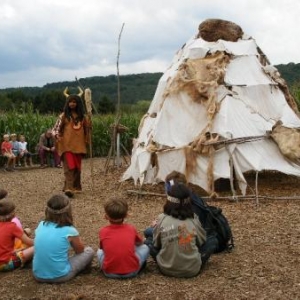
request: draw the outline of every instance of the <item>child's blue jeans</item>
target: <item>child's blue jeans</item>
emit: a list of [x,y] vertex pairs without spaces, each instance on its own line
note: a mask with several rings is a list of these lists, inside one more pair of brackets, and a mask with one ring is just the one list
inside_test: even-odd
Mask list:
[[[110,274],[106,273],[102,270],[104,275],[107,277],[112,278],[120,279],[121,278],[131,278],[137,276],[140,271],[143,267],[149,255],[149,249],[147,245],[141,245],[135,247],[135,253],[139,260],[139,266],[140,268],[136,271],[131,273],[125,274]],[[98,249],[97,252],[97,257],[101,270],[103,265],[104,257],[105,255],[103,250],[102,249]]]

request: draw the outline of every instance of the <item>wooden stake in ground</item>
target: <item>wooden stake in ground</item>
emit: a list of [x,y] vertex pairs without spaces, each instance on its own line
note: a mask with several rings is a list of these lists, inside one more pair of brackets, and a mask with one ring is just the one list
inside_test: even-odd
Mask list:
[[128,128],[120,124],[121,115],[120,106],[121,101],[120,86],[119,66],[120,48],[120,43],[121,37],[123,30],[125,24],[123,23],[119,36],[118,41],[117,67],[117,73],[118,91],[117,112],[115,121],[111,128],[111,143],[106,162],[104,166],[105,168],[105,173],[107,173],[109,168],[110,162],[112,159],[114,165],[120,168],[121,164],[121,152],[123,152],[122,156],[126,164],[128,164],[126,159],[126,155],[130,156],[127,150],[121,141],[121,133],[122,133],[128,130]]
[[86,88],[84,92],[84,98],[86,111],[89,122],[90,123],[87,129],[88,130],[87,134],[89,147],[90,165],[91,176],[92,182],[92,193],[94,190],[94,180],[93,161],[92,142],[92,97],[91,90],[88,88]]

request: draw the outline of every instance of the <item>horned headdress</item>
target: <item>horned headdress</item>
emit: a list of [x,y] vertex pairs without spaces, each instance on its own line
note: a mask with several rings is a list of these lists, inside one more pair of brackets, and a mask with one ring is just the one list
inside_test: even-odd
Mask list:
[[77,94],[69,94],[68,91],[68,87],[66,87],[64,91],[63,92],[63,93],[66,98],[67,99],[71,97],[75,97],[74,96],[81,98],[84,92],[83,91],[81,88],[81,87],[78,86],[79,93]]
[[85,111],[87,115],[91,116],[92,112],[92,103],[91,90],[88,88],[87,88],[83,91],[81,87],[79,85],[78,87],[79,93],[77,94],[69,94],[68,92],[68,88],[67,86],[63,92],[63,93],[67,100],[68,99],[71,97],[79,97],[82,101],[82,97],[84,94],[84,105]]

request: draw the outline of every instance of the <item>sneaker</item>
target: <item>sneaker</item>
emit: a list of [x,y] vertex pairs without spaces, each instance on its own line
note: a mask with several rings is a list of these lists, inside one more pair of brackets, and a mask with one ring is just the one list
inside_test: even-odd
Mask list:
[[137,272],[140,273],[146,270],[147,262],[146,260],[142,265],[139,271]]
[[57,168],[62,168],[62,166],[60,164],[55,167]]
[[74,192],[70,190],[65,190],[65,192],[64,192],[66,196],[69,196],[67,197],[72,198],[74,196]]
[[86,266],[81,272],[81,274],[90,274],[92,271],[92,262]]
[[32,260],[25,262],[22,268],[25,269],[32,269]]

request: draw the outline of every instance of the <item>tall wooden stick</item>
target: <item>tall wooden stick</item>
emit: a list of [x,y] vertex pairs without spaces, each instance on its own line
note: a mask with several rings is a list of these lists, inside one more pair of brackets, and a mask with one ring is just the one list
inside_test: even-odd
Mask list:
[[112,126],[111,144],[108,156],[105,165],[105,173],[107,173],[111,156],[114,162],[117,154],[117,165],[119,168],[120,162],[120,143],[117,143],[117,139],[120,139],[120,134],[118,131],[119,124],[121,117],[120,105],[121,103],[120,81],[119,69],[120,47],[120,43],[123,30],[125,23],[123,23],[119,34],[118,41],[117,65],[117,92],[118,96],[117,103],[117,109],[116,118],[113,127]]
[[119,66],[120,48],[120,43],[123,30],[125,23],[123,23],[121,29],[120,34],[119,32],[118,45],[117,63],[117,74],[118,92],[117,110],[116,125],[119,123],[120,119],[120,105],[121,101],[120,84]]
[[118,90],[118,94],[117,111],[117,115],[114,128],[115,133],[114,134],[114,139],[117,139],[117,141],[114,141],[114,146],[116,147],[117,165],[119,167],[121,163],[120,162],[120,143],[118,142],[120,139],[120,133],[118,132],[117,131],[121,116],[120,105],[121,101],[120,82],[119,67],[120,47],[120,43],[123,30],[125,23],[123,23],[119,34],[118,43],[117,65],[117,74]]

